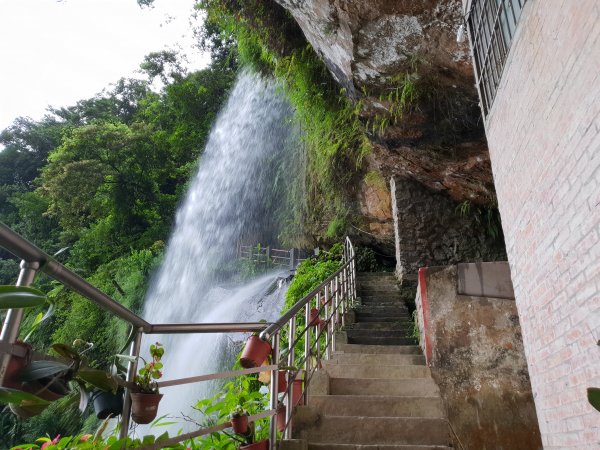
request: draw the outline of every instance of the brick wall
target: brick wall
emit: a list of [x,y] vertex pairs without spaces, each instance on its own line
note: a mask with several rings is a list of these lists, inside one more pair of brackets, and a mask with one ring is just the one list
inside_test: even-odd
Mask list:
[[600,2],[596,0],[529,0],[524,9],[495,102],[486,123],[486,127],[505,238],[539,423],[545,449],[600,449],[600,414],[586,402],[586,387],[600,385],[600,348],[595,344],[600,338]]

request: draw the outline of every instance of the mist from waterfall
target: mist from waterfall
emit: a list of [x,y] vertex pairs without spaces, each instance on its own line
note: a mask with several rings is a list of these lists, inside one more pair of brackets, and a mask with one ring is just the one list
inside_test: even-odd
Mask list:
[[[151,285],[144,305],[144,317],[151,323],[227,322],[273,320],[279,317],[283,299],[283,288],[274,286],[278,273],[267,274],[242,286],[225,282],[223,273],[235,257],[238,243],[244,239],[249,242],[264,242],[277,236],[279,211],[278,206],[285,202],[285,163],[299,146],[291,123],[291,108],[272,82],[254,74],[241,73],[224,108],[216,120],[199,163],[198,171],[178,212],[162,265]],[[146,356],[149,342],[159,341],[165,345],[164,380],[212,373],[230,369],[233,361],[229,337],[218,334],[191,335],[147,336],[142,346],[142,356]],[[189,413],[196,401],[214,392],[215,384],[204,382],[185,386],[163,388],[164,397],[159,408],[159,415],[181,416]],[[231,336],[243,339],[240,334]]]

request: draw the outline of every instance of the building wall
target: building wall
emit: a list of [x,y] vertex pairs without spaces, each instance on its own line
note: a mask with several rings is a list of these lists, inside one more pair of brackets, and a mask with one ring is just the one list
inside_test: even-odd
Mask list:
[[455,433],[454,448],[486,450],[533,450],[541,448],[541,440],[522,343],[520,326],[514,299],[508,298],[511,294],[509,271],[497,270],[508,263],[479,263],[463,287],[483,293],[490,292],[505,298],[456,294],[466,265],[420,269],[416,301],[416,316],[421,336],[420,341],[433,377],[438,385],[447,410],[448,419]]
[[544,447],[548,449],[600,449],[600,414],[586,402],[586,387],[600,386],[600,275],[600,2],[596,0],[529,0],[525,6],[503,75],[499,91],[485,125],[518,310],[523,333],[524,344]]

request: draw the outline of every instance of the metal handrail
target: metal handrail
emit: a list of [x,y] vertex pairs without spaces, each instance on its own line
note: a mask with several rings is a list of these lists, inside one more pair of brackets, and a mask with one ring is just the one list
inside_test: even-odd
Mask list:
[[[297,303],[275,323],[189,323],[151,324],[92,285],[0,222],[0,246],[22,259],[17,286],[30,286],[40,270],[104,309],[129,323],[137,330],[130,348],[130,355],[134,357],[129,363],[125,383],[126,388],[121,425],[121,438],[128,436],[131,405],[129,390],[133,384],[143,334],[224,333],[259,332],[262,339],[271,341],[272,353],[270,365],[265,367],[198,376],[162,382],[162,387],[230,377],[271,370],[270,409],[252,417],[255,418],[271,417],[270,432],[270,446],[273,450],[277,444],[278,378],[278,369],[281,356],[285,357],[289,366],[294,366],[295,358],[294,349],[301,337],[305,336],[305,352],[300,361],[304,367],[305,383],[301,396],[308,402],[307,389],[313,373],[320,368],[318,363],[311,369],[311,357],[315,348],[318,361],[322,357],[321,338],[325,336],[325,358],[329,357],[334,346],[334,335],[336,327],[344,324],[345,314],[356,299],[356,274],[354,249],[348,237],[344,244],[343,266]],[[0,381],[3,380],[19,330],[23,315],[23,309],[13,309],[8,311],[0,336],[1,357],[0,366]],[[293,407],[292,383],[301,369],[288,371],[288,387],[285,391],[283,401],[287,404],[284,438],[292,438],[291,416]],[[310,308],[314,300],[320,314],[325,310],[324,329],[314,332],[314,344],[310,345],[312,324],[310,320]],[[173,443],[227,428],[230,424],[225,423],[169,439]],[[305,326],[296,339],[296,319],[299,312],[304,314]],[[286,326],[288,333],[288,345],[280,352],[281,334]]]

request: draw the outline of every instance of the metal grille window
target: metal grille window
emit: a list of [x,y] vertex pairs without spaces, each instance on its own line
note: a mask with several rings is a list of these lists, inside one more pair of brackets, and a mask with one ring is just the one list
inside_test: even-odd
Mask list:
[[483,115],[487,116],[492,105],[501,77],[504,66],[523,6],[527,0],[473,0],[467,18],[468,29],[472,44],[475,69],[477,78],[477,83],[482,105]]

